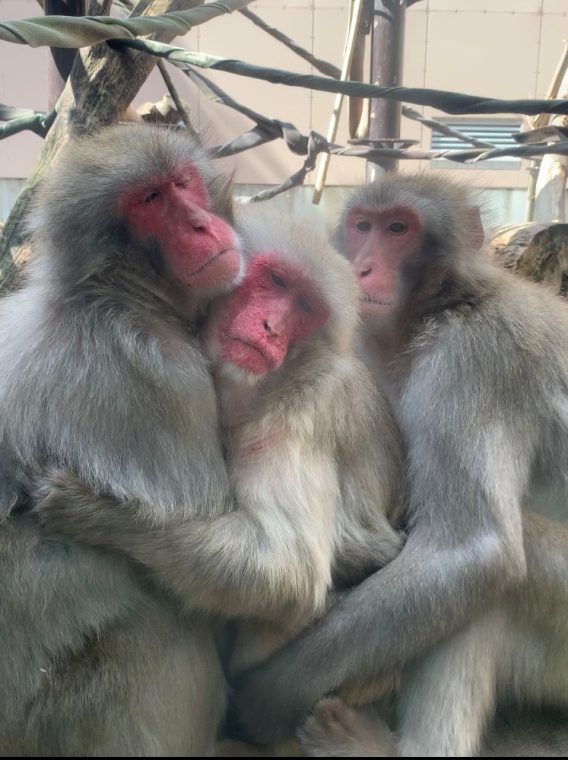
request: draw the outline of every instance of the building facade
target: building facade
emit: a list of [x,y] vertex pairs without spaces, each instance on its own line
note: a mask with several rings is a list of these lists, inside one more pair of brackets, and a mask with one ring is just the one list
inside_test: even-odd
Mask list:
[[[421,0],[407,9],[403,83],[409,86],[428,87],[501,98],[544,97],[568,37],[568,0]],[[348,11],[347,0],[260,0],[250,6],[253,11],[319,57],[341,66]],[[464,179],[469,186],[478,187],[489,225],[523,221],[525,210],[529,162],[510,159],[472,167],[440,161],[401,161],[401,171],[427,169]],[[175,42],[193,50],[309,74],[311,67],[240,14],[236,13],[206,23]],[[305,134],[312,129],[325,134],[333,107],[334,95],[267,83],[220,72],[205,73],[238,101],[268,116],[292,122]],[[47,50],[0,42],[0,103],[40,110],[47,109]],[[280,182],[299,168],[303,159],[290,153],[280,140],[221,162],[234,173],[242,195]],[[199,94],[191,81],[176,69],[171,73],[181,97],[191,106],[191,118],[210,143],[220,144],[251,128],[250,120]],[[5,219],[14,198],[38,155],[42,139],[32,134],[20,134],[0,142],[0,219]],[[504,145],[523,118],[512,115],[455,119],[429,108],[421,111]],[[326,204],[334,205],[339,190],[363,181],[366,162],[355,158],[333,157],[329,168]],[[403,118],[401,136],[418,141],[418,148],[452,148],[452,144],[418,123]],[[41,13],[36,0],[0,0],[0,19],[26,18]],[[159,100],[166,90],[158,72],[153,73],[135,102]],[[347,144],[347,111],[345,107],[336,141]],[[310,187],[303,188],[291,202],[310,196]]]

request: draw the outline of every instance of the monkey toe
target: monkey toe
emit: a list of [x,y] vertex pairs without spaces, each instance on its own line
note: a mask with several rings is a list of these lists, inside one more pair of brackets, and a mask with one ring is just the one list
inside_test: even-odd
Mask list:
[[386,757],[395,756],[393,737],[388,728],[375,716],[371,717],[353,709],[337,698],[327,698],[319,702],[297,734],[305,755],[316,757],[360,757],[365,756]]
[[356,738],[358,717],[355,711],[345,705],[339,698],[326,698],[317,703],[311,714],[297,733],[303,749],[308,756],[342,756],[347,748]]

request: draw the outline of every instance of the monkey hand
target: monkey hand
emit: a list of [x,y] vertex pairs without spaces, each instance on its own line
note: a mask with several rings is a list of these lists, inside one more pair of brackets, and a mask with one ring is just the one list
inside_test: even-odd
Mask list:
[[86,484],[67,471],[63,470],[53,470],[38,480],[35,496],[36,505],[33,512],[46,534],[52,536],[60,536],[96,546],[109,544],[109,531],[113,529],[108,514],[113,508],[110,502],[113,502],[115,512],[117,507],[112,498],[98,495]]
[[285,651],[271,658],[268,662],[239,676],[234,684],[234,691],[231,703],[231,735],[259,744],[273,744],[293,735],[294,731],[304,720],[317,698],[309,694],[309,680],[300,672],[288,669],[282,664],[286,662]]

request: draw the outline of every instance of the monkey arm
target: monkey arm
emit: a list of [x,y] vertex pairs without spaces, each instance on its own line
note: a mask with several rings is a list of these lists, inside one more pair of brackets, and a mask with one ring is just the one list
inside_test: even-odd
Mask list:
[[519,452],[502,450],[500,481],[481,485],[474,460],[480,449],[459,447],[456,442],[444,439],[445,471],[441,478],[440,448],[420,438],[420,451],[410,450],[411,493],[410,498],[411,527],[407,544],[393,561],[342,598],[329,615],[258,668],[243,676],[237,684],[236,705],[239,717],[252,739],[267,744],[291,733],[305,714],[318,700],[347,682],[364,681],[370,674],[379,675],[399,667],[463,625],[477,613],[523,577],[525,571],[521,514],[517,499],[527,473],[518,471]]
[[330,562],[331,540],[321,542],[316,527],[306,520],[298,525],[281,510],[275,516],[276,504],[262,505],[255,514],[243,509],[208,520],[193,519],[156,525],[141,517],[143,511],[136,502],[120,502],[110,495],[94,495],[91,489],[67,473],[59,473],[42,486],[43,497],[35,511],[47,534],[61,535],[94,546],[101,546],[125,553],[154,572],[162,583],[176,594],[192,609],[200,608],[234,617],[260,617],[269,620],[312,617],[323,611],[330,582]]
[[270,743],[292,733],[307,711],[322,697],[337,690],[345,681],[364,681],[366,676],[392,670],[435,643],[473,615],[481,603],[478,584],[483,583],[486,602],[500,585],[497,571],[490,575],[496,585],[491,592],[482,580],[488,561],[483,549],[477,559],[469,553],[467,566],[458,567],[468,553],[466,548],[424,556],[422,541],[411,535],[401,554],[388,565],[341,598],[328,616],[261,666],[239,679],[236,685],[236,709],[249,737],[260,743]]
[[395,531],[386,520],[375,530],[361,526],[350,535],[344,537],[340,555],[335,559],[333,576],[334,582],[339,588],[343,588],[355,585],[383,567],[400,553],[405,539],[404,533]]

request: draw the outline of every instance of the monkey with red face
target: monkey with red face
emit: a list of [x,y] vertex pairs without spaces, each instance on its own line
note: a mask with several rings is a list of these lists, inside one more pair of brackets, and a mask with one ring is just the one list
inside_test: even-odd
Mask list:
[[0,754],[8,756],[173,755],[212,753],[217,723],[224,710],[225,686],[210,621],[181,617],[179,603],[157,588],[147,574],[123,557],[76,544],[46,538],[22,495],[22,488],[48,469],[65,468],[96,492],[137,504],[138,517],[162,526],[175,516],[187,520],[227,512],[233,505],[218,429],[216,395],[194,325],[212,297],[231,289],[240,277],[241,259],[237,237],[225,220],[231,211],[229,185],[214,171],[201,148],[182,134],[160,128],[121,126],[70,145],[39,191],[34,220],[34,259],[27,286],[0,302],[0,570],[2,589],[0,619]]
[[232,292],[214,301],[204,332],[205,350],[212,360],[235,509],[214,519],[190,520],[172,514],[168,528],[138,518],[139,508],[101,494],[96,501],[87,487],[61,473],[39,510],[45,530],[88,543],[118,550],[146,566],[191,609],[209,610],[241,621],[229,668],[234,673],[264,658],[325,610],[330,590],[359,580],[397,555],[402,543],[395,527],[403,508],[402,446],[387,403],[374,387],[364,365],[354,357],[352,345],[358,318],[358,292],[347,262],[332,250],[310,224],[287,218],[278,204],[269,204],[245,210],[236,224],[248,259],[244,281]]
[[[408,451],[409,539],[398,557],[347,595],[321,622],[242,680],[237,698],[242,720],[257,741],[272,741],[289,732],[321,697],[343,686],[405,666],[398,706],[399,752],[403,755],[459,756],[475,753],[496,703],[519,700],[568,707],[568,528],[556,521],[566,519],[568,436],[568,306],[543,289],[495,268],[480,251],[480,222],[464,192],[446,181],[422,176],[387,177],[356,191],[348,202],[338,230],[337,242],[359,278],[364,314],[365,357],[378,385],[389,393]],[[356,754],[373,744],[366,729],[357,748],[352,714],[341,717],[337,703],[323,704],[304,730],[305,747],[314,755],[344,754]],[[371,754],[382,754],[378,742]]]

